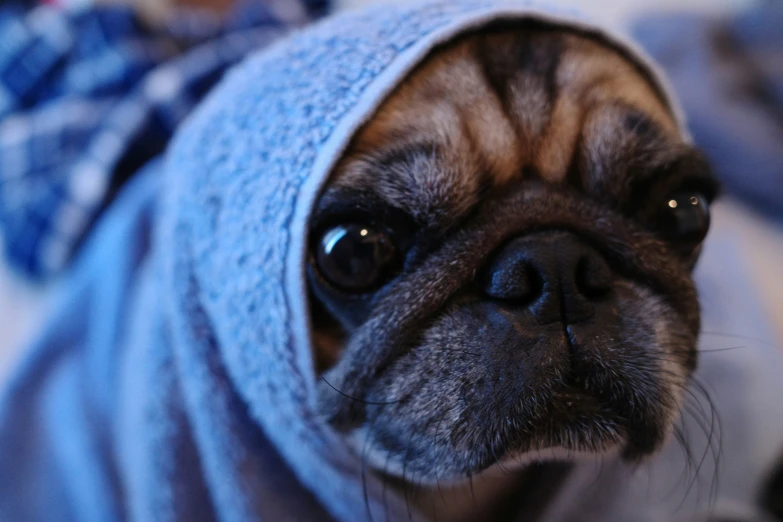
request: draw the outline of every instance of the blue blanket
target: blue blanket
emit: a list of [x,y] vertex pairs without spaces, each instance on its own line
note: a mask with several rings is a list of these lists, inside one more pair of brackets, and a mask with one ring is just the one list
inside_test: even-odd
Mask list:
[[58,275],[67,265],[102,210],[110,203],[119,187],[145,163],[162,152],[177,127],[228,68],[255,49],[259,49],[291,29],[310,20],[327,7],[327,0],[238,0],[236,9],[223,20],[202,10],[180,8],[158,27],[145,22],[132,7],[102,2],[95,5],[62,8],[29,1],[0,1],[0,234],[7,263],[18,272],[35,279]]
[[105,216],[67,280],[54,315],[0,397],[0,520],[24,521],[201,520],[247,521],[396,520],[420,519],[375,476],[316,413],[316,394],[304,277],[307,220],[314,201],[349,140],[387,94],[437,44],[493,21],[537,18],[586,31],[597,31],[569,13],[537,10],[525,2],[478,0],[432,0],[418,4],[390,5],[328,19],[275,44],[235,68],[180,130],[164,159],[152,162],[135,178]]

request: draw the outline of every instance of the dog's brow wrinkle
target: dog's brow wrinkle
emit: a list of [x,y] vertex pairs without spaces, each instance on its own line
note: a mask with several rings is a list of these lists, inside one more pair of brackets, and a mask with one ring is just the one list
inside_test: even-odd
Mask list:
[[604,193],[615,198],[626,192],[632,176],[642,175],[648,166],[673,156],[666,148],[680,140],[674,122],[645,77],[617,51],[583,35],[555,30],[539,24],[502,25],[465,37],[433,52],[383,104],[375,116],[355,138],[345,158],[354,158],[338,166],[334,182],[366,188],[393,205],[448,228],[496,188],[506,187],[514,179],[535,179],[567,185],[587,194]]
[[628,106],[624,122],[625,128],[636,136],[641,139],[656,139],[663,135],[663,133],[656,123],[643,113],[637,109]]
[[488,36],[482,35],[476,48],[477,61],[481,64],[481,69],[489,87],[500,102],[506,114],[509,112],[508,89],[507,75],[496,65],[497,48],[489,42]]

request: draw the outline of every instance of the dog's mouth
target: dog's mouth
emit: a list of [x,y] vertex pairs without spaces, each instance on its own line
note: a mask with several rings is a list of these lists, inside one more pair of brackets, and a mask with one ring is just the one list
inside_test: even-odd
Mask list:
[[[535,449],[561,450],[567,454],[571,452],[588,453],[602,453],[608,450],[627,443],[628,431],[626,427],[629,421],[626,415],[612,406],[612,401],[608,399],[606,391],[600,392],[588,387],[588,378],[582,374],[568,376],[564,383],[554,387],[546,406],[546,414],[542,418],[533,439],[539,442]],[[566,328],[567,338],[570,350],[576,345],[575,337],[570,328]]]
[[[363,457],[378,469],[393,477],[403,476],[423,484],[456,481],[479,474],[499,465],[505,472],[537,462],[568,461],[592,459],[611,454],[618,454],[629,461],[636,462],[651,454],[659,446],[667,429],[659,417],[648,423],[642,418],[651,416],[642,414],[639,418],[630,418],[597,394],[579,386],[565,385],[551,393],[541,408],[539,417],[522,428],[516,422],[519,418],[509,411],[503,420],[503,413],[496,411],[491,422],[486,419],[471,416],[463,426],[446,437],[452,441],[458,437],[457,432],[485,432],[474,439],[474,445],[461,454],[454,447],[440,449],[444,452],[440,463],[445,469],[435,474],[429,473],[429,466],[434,465],[428,458],[425,463],[418,460],[429,453],[420,449],[416,432],[408,433],[399,440],[388,432],[377,439],[378,434],[361,430],[352,441]],[[369,450],[374,444],[382,441],[385,447],[377,453]],[[438,439],[447,434],[436,430],[434,439]],[[441,452],[434,450],[430,457]]]
[[613,448],[627,443],[628,430],[625,428],[629,420],[614,410],[610,405],[583,387],[567,385],[553,393],[547,407],[547,414],[541,420],[532,438],[535,450],[550,449],[558,449],[571,452],[601,453]]
[[[516,444],[519,451],[538,452],[542,450],[555,450],[566,459],[571,455],[598,455],[617,450],[629,461],[637,461],[651,454],[660,446],[668,431],[668,416],[661,413],[670,406],[672,391],[662,391],[667,386],[653,374],[631,376],[600,372],[601,361],[593,361],[594,374],[571,374],[560,381],[551,385],[544,396],[547,398],[541,415],[530,430]],[[646,398],[641,399],[636,395],[642,391]]]
[[488,442],[487,447],[482,450],[483,460],[465,475],[474,475],[499,464],[506,471],[535,462],[586,460],[596,459],[608,454],[617,454],[630,463],[638,462],[652,454],[663,441],[667,430],[664,419],[649,420],[654,415],[649,412],[641,413],[633,418],[596,394],[580,386],[566,385],[552,393],[542,411],[542,415],[527,429],[517,431],[509,430],[502,444],[493,446],[494,442]]
[[[612,412],[611,406],[594,390],[588,388],[588,377],[582,373],[577,373],[569,372],[564,383],[555,387],[548,402],[547,417],[555,428],[561,424],[563,429],[573,433],[573,428],[575,424],[577,433],[594,423],[599,423],[603,426],[609,426],[622,425],[624,420],[622,416]],[[576,350],[580,344],[574,331],[571,327],[565,327],[565,340],[571,353]]]
[[555,393],[552,400],[552,409],[554,414],[561,414],[565,416],[596,412],[600,409],[601,404],[597,398],[591,394],[586,389],[570,385],[568,385]]

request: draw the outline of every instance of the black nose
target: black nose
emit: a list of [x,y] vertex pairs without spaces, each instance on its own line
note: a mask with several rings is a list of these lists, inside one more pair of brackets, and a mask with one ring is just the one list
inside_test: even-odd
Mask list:
[[612,286],[612,272],[604,256],[590,245],[572,233],[559,232],[541,232],[516,238],[505,244],[490,261],[484,274],[484,290],[488,297],[505,302],[509,305],[528,308],[542,324],[561,321],[569,325],[589,320],[594,314],[594,303],[608,295]]

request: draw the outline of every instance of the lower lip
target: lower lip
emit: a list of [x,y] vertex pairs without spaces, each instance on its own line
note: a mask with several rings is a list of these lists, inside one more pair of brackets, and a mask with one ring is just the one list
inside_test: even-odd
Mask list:
[[598,409],[600,405],[599,401],[593,396],[588,393],[584,390],[569,386],[555,393],[552,399],[552,407],[556,409],[593,410]]
[[533,463],[558,462],[593,462],[611,455],[619,455],[623,446],[622,440],[614,443],[610,443],[601,451],[587,451],[570,449],[559,446],[553,446],[517,453],[511,453],[504,457],[498,462],[485,470],[490,473],[496,469],[500,470],[507,474],[509,469],[521,469]]

